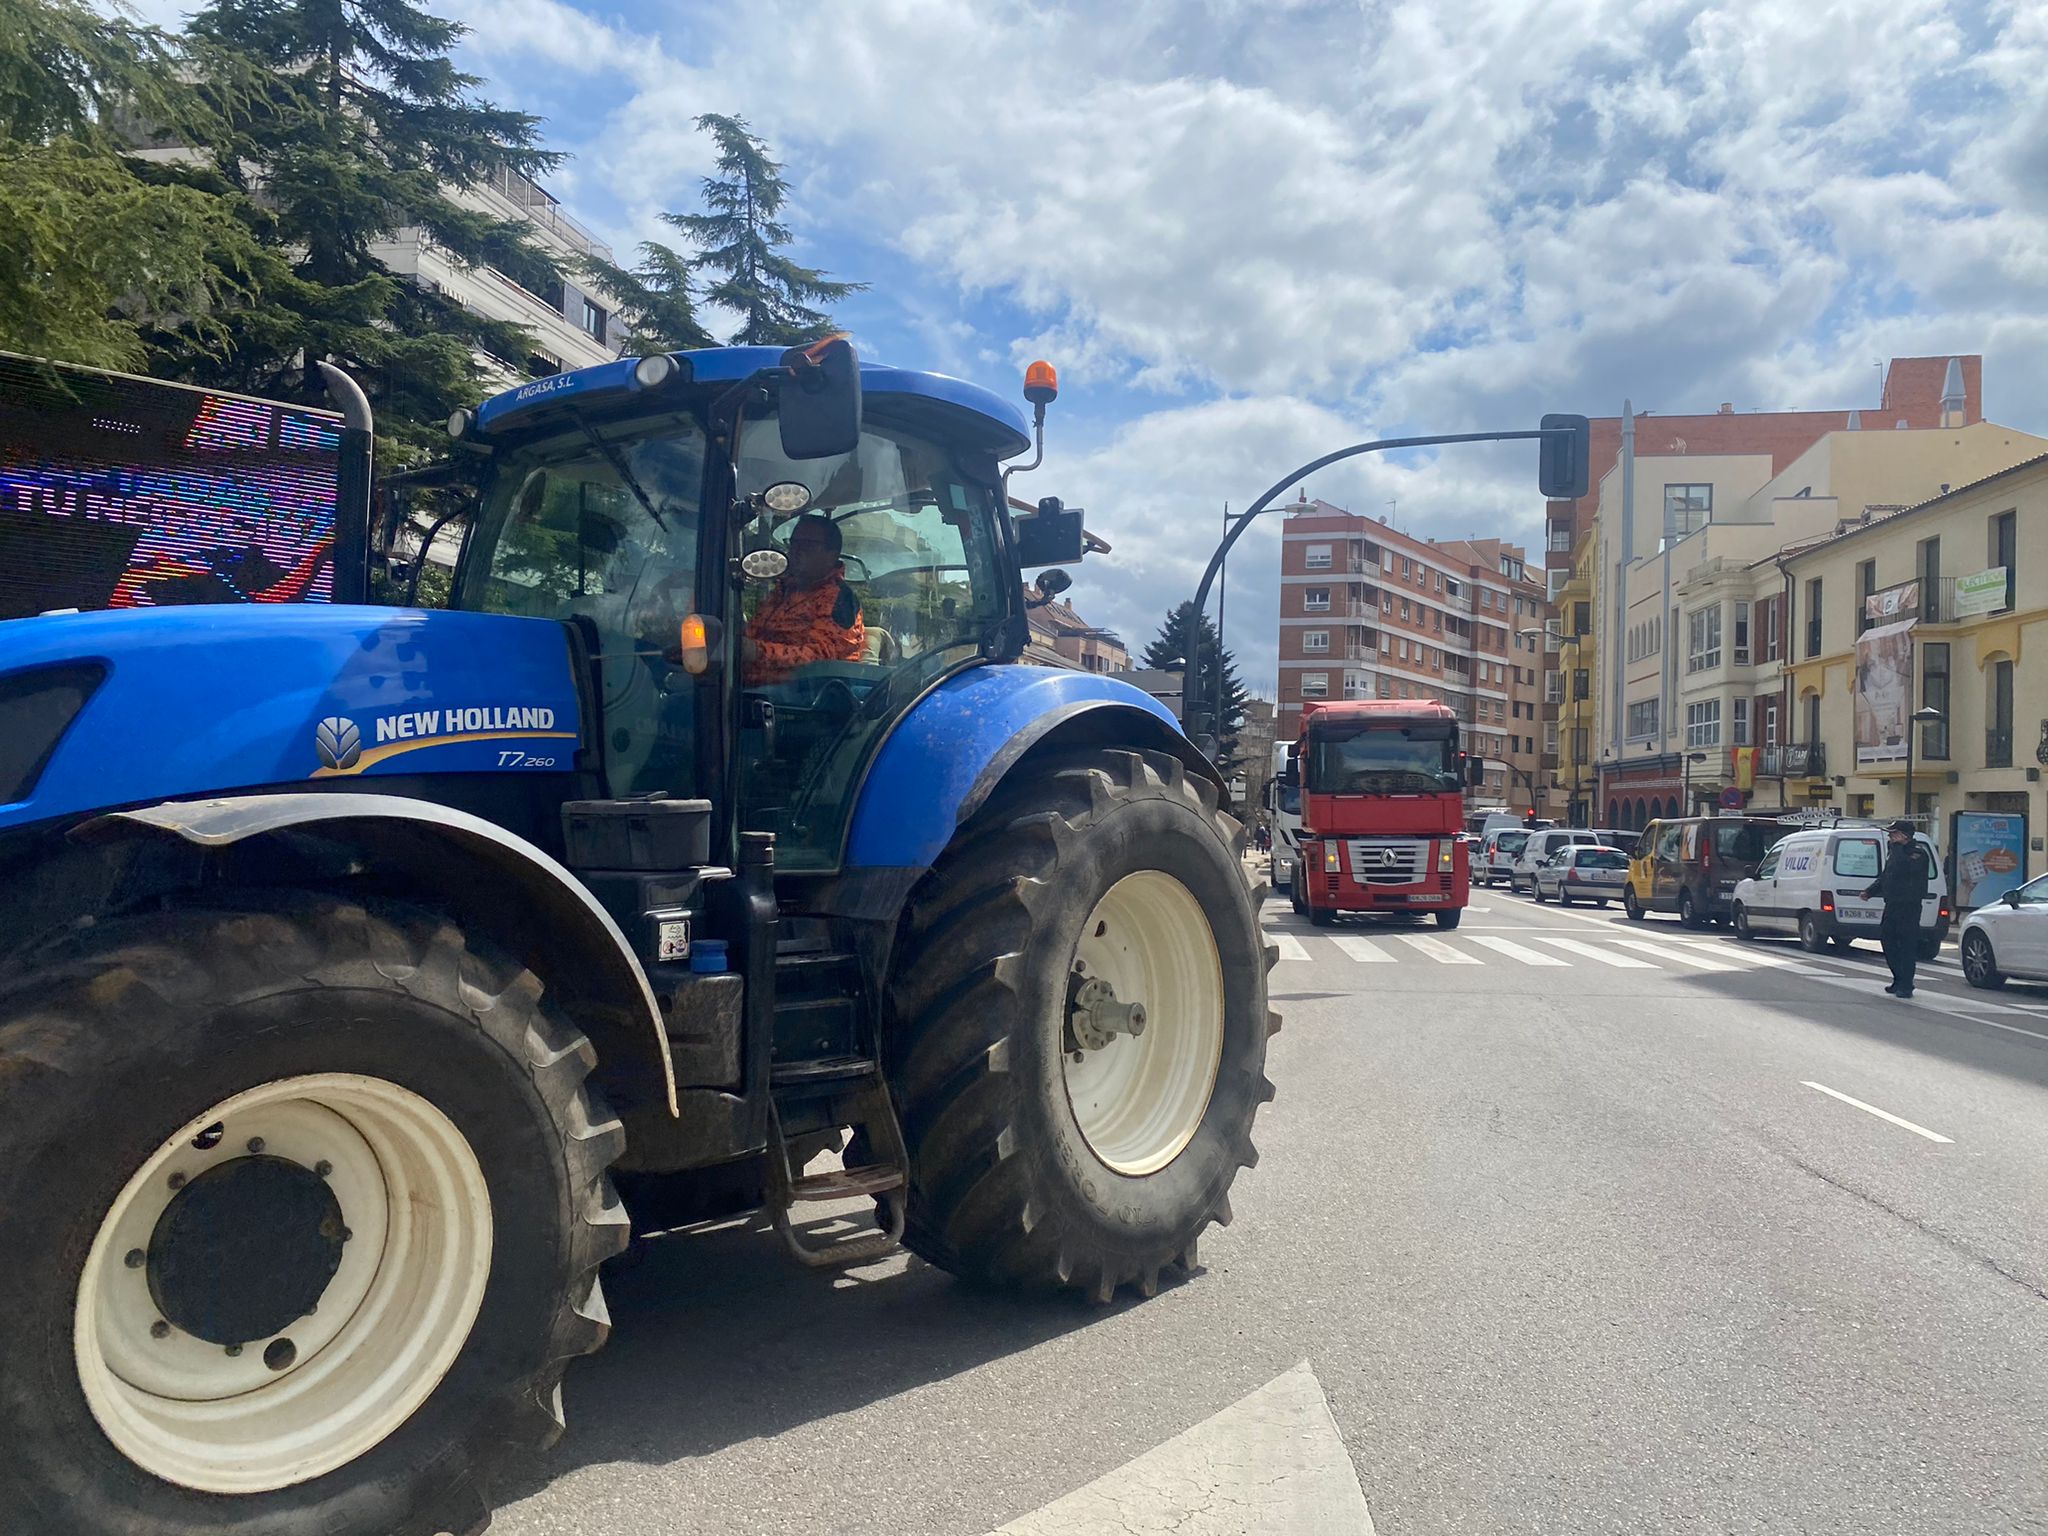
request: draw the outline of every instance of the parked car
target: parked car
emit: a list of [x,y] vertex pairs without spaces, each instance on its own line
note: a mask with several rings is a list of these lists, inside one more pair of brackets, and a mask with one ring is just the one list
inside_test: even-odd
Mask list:
[[1553,896],[1563,905],[1570,905],[1576,899],[1592,900],[1602,907],[1622,894],[1628,877],[1629,857],[1625,851],[1603,844],[1575,844],[1560,849],[1533,872],[1534,897],[1540,903]]
[[[1885,829],[1877,823],[1855,822],[1790,833],[1765,852],[1753,875],[1738,882],[1731,901],[1735,933],[1744,938],[1773,933],[1796,935],[1808,952],[1819,952],[1831,943],[1846,950],[1857,938],[1878,939],[1883,903],[1860,894],[1876,880],[1888,853]],[[1952,917],[1940,860],[1931,838],[1917,836],[1932,865],[1929,893],[1922,907],[1920,957],[1934,959],[1946,935]]]
[[1474,881],[1491,887],[1511,880],[1515,860],[1532,834],[1528,828],[1519,827],[1493,829],[1484,834],[1481,857],[1474,864]]
[[1572,846],[1601,846],[1598,834],[1588,829],[1552,829],[1534,831],[1516,855],[1509,872],[1509,887],[1513,892],[1534,891],[1534,872],[1560,849]]
[[2007,978],[2048,982],[2048,876],[2042,876],[2004,895],[2000,900],[1974,910],[1962,923],[1960,946],[1962,970],[1970,985],[1984,989],[2001,987]]
[[1689,929],[1729,919],[1736,885],[1754,873],[1767,850],[1794,830],[1773,818],[1731,816],[1727,817],[1687,817],[1653,820],[1635,842],[1624,903],[1629,919],[1639,921],[1650,912],[1675,913]]

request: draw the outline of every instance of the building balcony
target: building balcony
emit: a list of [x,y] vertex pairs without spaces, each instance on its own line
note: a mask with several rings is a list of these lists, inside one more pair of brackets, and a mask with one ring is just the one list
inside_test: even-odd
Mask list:
[[1759,748],[1757,774],[1764,777],[1807,778],[1822,778],[1828,775],[1827,755],[1824,744],[1811,743]]

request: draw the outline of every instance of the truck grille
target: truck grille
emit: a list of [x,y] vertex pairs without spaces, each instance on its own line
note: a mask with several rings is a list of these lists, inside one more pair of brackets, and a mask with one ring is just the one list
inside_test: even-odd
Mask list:
[[1350,841],[1349,848],[1353,878],[1358,884],[1409,885],[1421,880],[1426,870],[1430,845],[1427,840],[1400,838],[1370,838]]

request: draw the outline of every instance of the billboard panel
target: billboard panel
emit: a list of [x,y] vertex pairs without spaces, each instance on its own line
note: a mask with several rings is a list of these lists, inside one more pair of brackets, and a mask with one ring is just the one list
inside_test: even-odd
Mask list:
[[1913,624],[1912,620],[1868,629],[1858,638],[1856,648],[1856,689],[1854,699],[1854,733],[1856,767],[1904,761],[1907,753],[1907,729],[1913,705]]
[[340,472],[340,419],[329,412],[0,354],[0,620],[65,608],[92,609],[222,602],[331,601],[333,596],[335,528]]
[[1998,900],[2009,890],[2017,889],[2026,880],[2027,817],[2016,814],[1962,812],[1955,814],[1952,838],[1955,874],[1955,903],[1960,908],[1977,908]]

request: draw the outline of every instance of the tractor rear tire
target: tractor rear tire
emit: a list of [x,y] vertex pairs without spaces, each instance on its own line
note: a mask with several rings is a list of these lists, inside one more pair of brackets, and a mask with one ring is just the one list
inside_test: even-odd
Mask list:
[[585,1088],[594,1049],[547,1001],[533,973],[427,911],[282,892],[227,909],[165,911],[88,927],[0,977],[0,1253],[0,1439],[9,1450],[0,1488],[0,1531],[65,1530],[100,1536],[429,1536],[480,1531],[489,1521],[488,1479],[560,1436],[560,1381],[567,1361],[601,1347],[609,1329],[597,1268],[626,1244],[627,1226],[606,1174],[625,1137]]
[[[1149,1297],[1165,1277],[1192,1273],[1200,1231],[1231,1220],[1228,1191],[1240,1168],[1256,1164],[1251,1122],[1275,1090],[1263,1074],[1267,1038],[1279,1021],[1267,1012],[1266,971],[1278,952],[1266,948],[1238,860],[1244,831],[1218,809],[1215,789],[1165,753],[1103,750],[1061,756],[1007,784],[958,837],[915,892],[902,924],[884,1034],[884,1058],[911,1161],[906,1245],[936,1266],[978,1282],[1077,1291],[1105,1304],[1126,1284]],[[1091,979],[1110,983],[1118,1004],[1144,1003],[1143,1030],[1077,1048],[1077,991]]]

